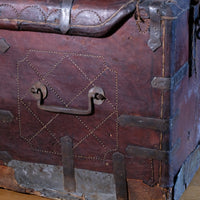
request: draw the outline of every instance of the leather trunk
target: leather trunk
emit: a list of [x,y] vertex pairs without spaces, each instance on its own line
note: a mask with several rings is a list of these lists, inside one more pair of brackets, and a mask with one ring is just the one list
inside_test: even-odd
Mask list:
[[199,144],[200,139],[199,86],[200,79],[199,75],[200,65],[199,59],[200,35],[199,1],[177,0],[103,0],[99,1],[77,0],[0,0],[0,139],[0,187],[22,192],[35,194],[51,198],[93,200],[178,200],[188,185],[199,166],[200,153]]

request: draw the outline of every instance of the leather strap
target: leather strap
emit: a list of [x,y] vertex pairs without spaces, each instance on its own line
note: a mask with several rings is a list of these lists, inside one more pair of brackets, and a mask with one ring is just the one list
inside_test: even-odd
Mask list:
[[61,16],[60,23],[60,31],[64,34],[66,34],[70,28],[71,18],[71,9],[73,4],[73,0],[62,0]]

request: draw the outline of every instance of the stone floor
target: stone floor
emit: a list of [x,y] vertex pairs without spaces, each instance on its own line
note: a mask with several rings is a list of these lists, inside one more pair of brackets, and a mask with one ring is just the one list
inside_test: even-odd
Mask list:
[[[183,195],[180,200],[200,200],[200,168],[199,170],[193,179],[191,183],[188,188]],[[48,199],[31,195],[27,195],[13,192],[5,190],[0,189],[0,200],[48,200]]]

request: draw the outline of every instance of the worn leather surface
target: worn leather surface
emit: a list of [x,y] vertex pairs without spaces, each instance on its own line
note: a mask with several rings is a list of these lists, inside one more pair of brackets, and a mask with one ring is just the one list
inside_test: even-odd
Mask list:
[[66,15],[70,15],[69,32],[68,30],[63,32],[62,27],[68,25],[68,21],[63,18],[63,11],[65,14],[65,4],[62,3],[62,0],[48,1],[43,0],[37,1],[29,0],[25,1],[7,0],[0,0],[0,28],[8,29],[21,30],[30,30],[43,32],[66,33],[76,35],[84,35],[96,37],[101,37],[109,34],[120,27],[133,13],[135,9],[136,0],[113,0],[109,1],[105,0],[98,1],[80,0],[74,0],[71,6],[67,5],[67,8],[71,10],[71,13],[66,13]]
[[[163,71],[159,68],[162,64],[162,48],[154,54],[147,46],[148,32],[144,34],[140,33],[133,17],[124,26],[111,37],[100,39],[81,37],[64,36],[52,34],[8,31],[2,30],[0,34],[11,46],[8,52],[0,55],[2,63],[0,70],[2,75],[0,81],[0,89],[1,93],[0,104],[2,109],[9,110],[13,113],[14,119],[13,123],[2,124],[0,128],[1,135],[0,150],[6,150],[16,159],[35,162],[61,165],[61,153],[60,138],[67,135],[73,138],[74,148],[75,167],[93,170],[112,172],[112,154],[117,151],[124,153],[128,144],[142,145],[151,148],[159,148],[160,132],[138,128],[119,127],[118,118],[121,114],[128,114],[160,118],[161,103],[160,99],[161,91],[151,88],[151,82],[154,76],[159,76]],[[48,98],[44,101],[46,105],[68,106],[83,109],[87,108],[88,102],[87,94],[89,89],[95,85],[102,88],[105,92],[106,100],[102,105],[95,106],[95,115],[81,117],[59,114],[53,114],[39,110],[36,105],[36,101],[29,90],[38,80],[48,87]],[[127,164],[128,176],[138,178],[145,177],[147,182],[152,177],[151,161],[127,158]],[[168,104],[164,104],[163,117],[168,117]],[[137,47],[133,49],[135,42],[137,40]],[[138,55],[143,55],[139,60]]]
[[[171,77],[188,59],[188,50],[187,11],[183,10],[177,17],[177,24],[173,23],[175,18],[164,18],[161,24],[162,46],[154,53],[148,48],[147,43],[149,36],[149,19],[145,19],[145,23],[137,23],[134,18],[130,18],[120,29],[110,36],[105,38],[93,38],[57,35],[53,34],[0,30],[0,38],[4,38],[11,47],[6,53],[0,55],[1,62],[0,71],[0,109],[11,111],[14,116],[13,123],[0,122],[0,150],[9,152],[14,159],[47,164],[61,165],[61,151],[60,138],[67,135],[73,139],[74,149],[75,167],[99,171],[112,172],[112,154],[117,151],[125,154],[127,174],[128,178],[140,179],[151,186],[161,182],[165,187],[173,184],[173,179],[182,163],[198,142],[199,134],[188,140],[188,131],[198,131],[198,114],[194,115],[198,99],[198,88],[193,86],[197,83],[195,77],[184,79],[183,83],[173,91],[161,90],[152,87],[151,82],[154,77]],[[83,34],[98,36],[100,30],[92,27],[104,22],[123,6],[122,15],[132,13],[133,4],[131,2],[127,11],[124,6],[128,1],[101,1],[95,2],[83,0],[76,0],[72,8],[72,26],[70,34]],[[43,1],[15,1],[2,1],[0,9],[3,8],[0,17],[15,19],[16,15],[23,21],[29,17],[31,22],[37,17],[34,30],[42,27],[44,31],[59,32],[57,23],[55,27],[45,26],[45,21],[59,19],[55,9],[59,1],[50,1],[48,10]],[[83,109],[87,108],[87,94],[89,89],[94,86],[99,86],[105,91],[106,101],[101,105],[95,107],[95,114],[90,116],[82,117],[50,113],[39,110],[36,105],[36,101],[30,92],[31,88],[38,80],[48,87],[48,96],[44,104],[79,108]],[[128,157],[125,150],[128,145],[134,145],[161,150],[170,150],[177,141],[179,138],[181,142],[181,146],[172,164],[149,159],[136,158]],[[173,127],[164,133],[159,131],[138,127],[121,127],[118,123],[118,117],[123,114],[169,120],[177,113],[178,120],[173,121]],[[0,20],[0,27],[8,29],[18,29],[17,21]],[[27,7],[30,3],[41,6],[43,11],[34,7]],[[175,27],[180,38],[178,40],[171,29]],[[22,23],[21,28],[25,30],[30,26]],[[103,26],[103,34],[107,34],[107,26]],[[38,14],[33,16],[29,13],[33,11]],[[38,27],[38,20],[43,26]],[[92,10],[87,11],[89,4]],[[17,7],[7,5],[8,2]],[[185,143],[188,145],[185,152]],[[27,9],[23,10],[25,4]],[[144,16],[148,15],[143,11]]]

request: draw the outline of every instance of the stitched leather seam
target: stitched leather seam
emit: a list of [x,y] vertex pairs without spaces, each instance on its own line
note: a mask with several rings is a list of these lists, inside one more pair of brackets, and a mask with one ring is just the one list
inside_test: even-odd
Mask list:
[[9,4],[1,4],[0,7],[9,7],[13,9],[16,15],[17,16],[18,16],[18,12],[16,8],[13,6]]
[[[30,142],[37,136],[45,129],[47,129],[47,125],[48,126],[61,114],[56,114],[53,118],[49,120],[50,121],[45,124],[44,125],[38,132],[29,139],[29,143]],[[61,143],[57,140],[56,141],[57,143]]]
[[44,150],[37,148],[33,147],[33,144],[31,144],[31,146],[32,150],[37,152],[44,153],[51,154],[59,156],[63,155],[59,152],[53,151],[51,151]]
[[[22,22],[33,24],[44,25],[55,26],[59,26],[59,23],[52,23],[48,22],[47,24],[47,20],[50,14],[45,17],[45,14],[41,8],[39,8],[41,12],[45,18],[45,22],[37,22],[29,20],[11,19],[0,19],[0,21],[11,22],[13,23],[14,21],[17,25],[17,23],[24,23]],[[135,2],[135,0],[132,0],[128,2],[120,7],[118,11],[117,11],[109,18],[102,23],[97,25],[71,25],[72,28],[82,27],[83,28],[94,28],[103,26],[114,18],[119,12],[130,4]],[[184,9],[180,7],[180,6],[176,4],[177,8],[181,9],[181,12],[179,13],[175,16],[162,16],[162,19],[169,20],[174,20],[178,18],[182,13],[189,9],[189,8]],[[1,4],[0,7],[6,6],[7,7],[11,7],[18,16],[18,12],[15,7],[9,4]],[[56,11],[52,11],[52,13],[54,12],[58,12],[59,10],[58,8]],[[35,7],[37,6],[33,6],[31,7]],[[81,11],[82,12],[85,10]],[[28,7],[30,7],[29,5]]]
[[84,10],[80,11],[74,18],[71,19],[74,21],[76,21],[79,15],[83,13],[84,12],[89,12],[93,13],[98,17],[99,23],[102,23],[102,20],[100,16],[96,11],[88,10]]
[[68,101],[70,102],[66,105],[67,107],[78,97],[87,89],[102,75],[107,69],[106,67],[102,72],[95,77],[90,83],[89,81],[89,84],[79,92],[76,96],[71,99],[71,101]]
[[74,157],[80,159],[94,160],[97,161],[103,161],[103,159],[99,157],[95,156],[91,156],[77,155],[75,153]]
[[0,123],[5,124],[12,123],[10,121],[0,120]]
[[69,55],[67,57],[70,62],[75,66],[75,69],[76,67],[78,71],[90,82],[91,82],[91,80],[87,75],[78,65],[77,63],[76,65],[76,62],[74,60],[73,61]]
[[[70,100],[68,104],[66,104],[66,103],[56,92],[49,84],[46,79],[45,80],[43,75],[42,77],[39,73],[30,61],[29,60],[29,64],[31,67],[36,73],[40,78],[40,80],[41,80],[45,81],[50,88],[56,96],[60,101],[62,103],[67,107],[69,107],[70,104],[86,90],[91,85],[95,86],[94,85],[93,83],[98,79],[100,78],[100,77],[107,69],[112,72],[114,73],[116,72],[112,70],[106,65],[105,60],[103,56],[88,55],[73,53],[64,53],[66,55],[63,58],[63,59],[67,57],[68,57],[68,55],[82,56],[98,58],[102,58],[104,62],[104,66],[107,67],[101,72],[92,80],[90,80],[87,76],[73,60],[71,58],[70,60],[78,69],[86,78],[90,81],[88,85],[79,92],[75,97]],[[29,52],[44,52],[49,53],[48,51],[41,51],[33,50],[29,50]],[[113,104],[110,102],[108,98],[107,97],[107,102],[114,108]],[[55,53],[56,52],[52,52],[50,53]],[[64,54],[63,53],[59,53],[62,54]],[[28,55],[29,57],[29,54]],[[52,70],[53,72],[53,69]]]
[[107,156],[109,153],[118,151],[118,147],[116,147],[116,148],[108,150],[109,151],[105,152],[103,160],[105,161]]
[[[19,124],[20,136],[21,136],[24,138],[26,138],[26,140],[29,144],[29,142],[26,137],[23,136],[22,135],[21,124],[21,113],[20,104],[22,103],[25,107],[32,115],[42,126],[46,126],[45,125],[35,113],[33,113],[33,112],[29,107],[29,106],[25,104],[21,99],[20,101],[20,96],[19,81],[19,63],[21,63],[27,61],[28,57],[28,53],[25,58],[21,61],[17,63],[17,91],[18,107],[18,118]],[[47,131],[56,141],[57,142],[59,143],[58,139],[55,136],[47,127],[45,127]]]
[[23,22],[31,24],[46,25],[57,26],[60,24],[56,23],[52,23],[48,22],[49,23],[45,22],[40,22],[28,20],[13,19],[1,19],[0,17],[0,21],[10,22],[13,23],[17,23],[15,24],[19,23],[23,23]]
[[[81,160],[85,160],[96,161],[94,162],[98,161],[102,161],[100,162],[104,161],[103,159],[97,156],[87,156],[74,154],[74,158]],[[32,149],[37,152],[45,153],[49,154],[53,154],[58,156],[62,156],[62,154],[58,152],[54,151],[50,151],[39,149],[35,149],[32,145]]]
[[[92,134],[93,136],[101,146],[105,149],[107,149],[107,148],[103,141],[98,137],[94,134]],[[87,132],[92,132],[92,131],[86,124],[86,123],[81,120],[80,117],[76,116],[74,117],[79,120],[82,125],[89,131]]]
[[52,11],[47,15],[46,19],[48,22],[49,17],[54,13],[58,13],[60,16],[61,12],[61,9],[56,9]]
[[58,144],[59,142],[58,140],[53,133],[46,127],[48,126],[45,126],[45,125],[40,119],[31,109],[24,101],[21,101],[22,105],[27,109],[27,112],[28,110],[30,114],[43,126],[44,126],[48,133],[55,139]]
[[117,112],[115,111],[113,112],[109,115],[102,121],[100,122],[102,123],[98,124],[96,128],[91,132],[87,135],[82,138],[77,144],[75,144],[73,148],[75,149],[85,140],[91,135],[99,128],[110,118]]
[[46,22],[46,16],[42,9],[38,6],[36,5],[30,5],[32,6],[28,6],[22,9],[18,15],[18,17],[19,19],[21,15],[22,17],[22,13],[27,9],[32,8],[39,10],[37,11],[41,11],[39,12],[41,13],[43,17],[45,22]]
[[[42,52],[51,53],[62,54],[64,55],[60,61],[59,60],[56,64],[56,65],[62,62],[61,60],[70,55],[75,55],[82,56],[99,58],[104,60],[104,64],[106,68],[99,74],[96,77],[92,82],[93,82],[99,78],[104,72],[108,70],[114,73],[115,73],[116,84],[116,105],[118,104],[118,91],[117,76],[118,76],[116,71],[109,68],[108,68],[106,64],[103,56],[98,56],[86,54],[68,53],[63,53],[51,51],[43,51],[33,50],[29,50],[29,52],[24,59],[18,62],[17,66],[17,77],[18,91],[19,89],[19,64],[23,62],[27,62],[29,65],[37,75],[39,79],[45,81],[44,77],[49,75],[50,73],[54,71],[55,66],[48,72],[43,76],[41,75],[30,61],[28,58],[31,51],[32,52]],[[45,129],[49,132],[47,128],[47,126],[53,122],[59,115],[59,114],[54,117],[46,124],[45,124],[40,120],[38,120],[42,123],[43,123],[43,127],[30,139],[29,140],[25,137],[21,135],[21,130],[20,133],[20,137],[24,139],[31,147],[34,151],[37,151],[45,153],[49,153],[57,155],[62,155],[58,152],[54,151],[48,151],[34,148],[32,143],[30,142]],[[109,116],[107,117],[99,124],[97,126],[94,130],[90,130],[88,127],[89,134],[93,136],[102,147],[106,150],[107,148],[103,142],[99,137],[94,134],[94,132],[106,122],[114,113],[118,113],[117,109],[116,111],[117,106],[116,106],[113,112],[109,118]],[[85,156],[77,156],[77,158],[82,159],[96,160],[97,157]],[[104,158],[107,154],[107,152],[110,152],[114,150],[112,149],[108,149],[104,155]],[[30,113],[33,115],[35,115],[35,117],[39,117],[32,112]],[[20,103],[18,106],[19,112],[20,112]],[[30,109],[26,104],[26,108],[30,111]],[[21,124],[20,119],[19,120],[19,126],[21,126]],[[18,101],[22,102],[19,96]],[[81,141],[78,142],[82,143],[85,139]],[[19,118],[20,118],[20,113],[18,114]],[[118,125],[116,122],[116,127],[118,127]],[[57,139],[57,143],[59,143],[60,145],[60,143]],[[116,133],[116,136],[118,136],[118,133]],[[18,93],[20,95],[19,90]],[[111,103],[112,102],[108,103],[111,104]]]
[[[63,62],[66,57],[67,56],[63,56],[60,61],[59,61],[53,66],[51,70],[42,76],[43,78],[40,79],[42,80],[48,77],[57,67],[59,65],[62,63],[63,63]],[[30,92],[30,89],[29,88],[21,98],[22,101]],[[28,61],[28,59],[29,53],[26,59],[27,63]],[[39,81],[37,80],[33,82]]]
[[[45,81],[50,88],[56,96],[60,101],[62,103],[67,107],[69,107],[70,104],[86,90],[91,85],[95,86],[94,85],[93,83],[108,69],[110,69],[108,70],[114,73],[116,73],[116,72],[107,67],[104,60],[104,64],[106,67],[106,69],[105,69],[96,76],[94,80],[90,80],[87,76],[80,68],[77,64],[74,66],[78,67],[78,68],[87,78],[90,82],[87,86],[80,91],[75,97],[71,99],[69,103],[67,105],[66,103],[57,93],[49,84],[46,79],[45,80],[43,75],[42,77],[33,65],[27,58],[26,61],[28,61],[29,65],[35,72],[40,78],[40,80],[41,80]],[[112,107],[116,109],[113,105],[109,100],[107,97],[107,102],[109,102],[109,103]],[[70,53],[73,55],[75,55],[82,56],[83,54]],[[91,57],[90,55],[86,55],[84,56]],[[67,56],[66,54],[65,59]],[[98,57],[101,58],[101,56]],[[75,64],[74,61],[73,63]],[[96,57],[95,55],[94,57]],[[28,55],[29,57],[29,54]],[[63,58],[64,60],[64,57]],[[117,98],[118,100],[118,97]]]
[[[92,27],[99,27],[103,26],[114,18],[119,12],[130,4],[135,2],[135,0],[132,0],[128,2],[123,5],[110,17],[102,23],[97,25],[90,25],[92,26],[86,25],[71,25],[71,27],[89,27],[87,28]],[[59,25],[59,23],[48,23],[46,22],[46,18],[44,13],[40,7],[40,11],[41,10],[43,15],[45,18],[45,22],[36,22],[28,20],[12,19],[12,21],[15,21],[23,23],[23,22],[30,23],[42,24],[49,25]],[[1,20],[9,21],[11,20],[5,19],[0,19]],[[33,6],[31,7],[35,7],[39,8],[37,6]],[[23,10],[26,9],[25,7]],[[8,4],[7,4],[8,6],[10,5]],[[30,7],[32,6],[27,6]]]
[[26,140],[27,139],[23,136],[22,136],[21,121],[21,112],[20,97],[20,87],[19,78],[20,74],[19,69],[19,64],[24,62],[27,58],[27,54],[26,57],[22,60],[18,62],[17,63],[17,76],[16,80],[17,90],[17,108],[18,118],[18,122],[20,137]]
[[123,5],[110,17],[102,23],[97,25],[71,25],[72,29],[74,27],[85,27],[90,28],[91,26],[91,28],[95,27],[93,28],[98,27],[99,27],[103,26],[112,20],[119,12],[130,4],[135,2],[135,0],[132,0]]
[[43,79],[43,77],[37,70],[31,62],[27,59],[28,60],[26,60],[29,65],[37,75],[39,78],[39,80],[43,80],[46,84],[48,87],[54,94],[58,99],[59,101],[65,105],[66,105],[66,103],[60,96],[50,85],[46,79]]
[[[162,30],[163,34],[162,41],[162,70],[161,74],[162,72],[162,77],[165,77],[165,44],[166,30],[166,26],[165,21],[162,21]],[[161,96],[161,111],[160,116],[161,120],[163,118],[164,104],[164,91],[162,91]],[[159,182],[161,181],[162,173],[162,161],[160,162],[159,173]],[[162,149],[163,133],[162,131],[160,134],[160,149]]]

